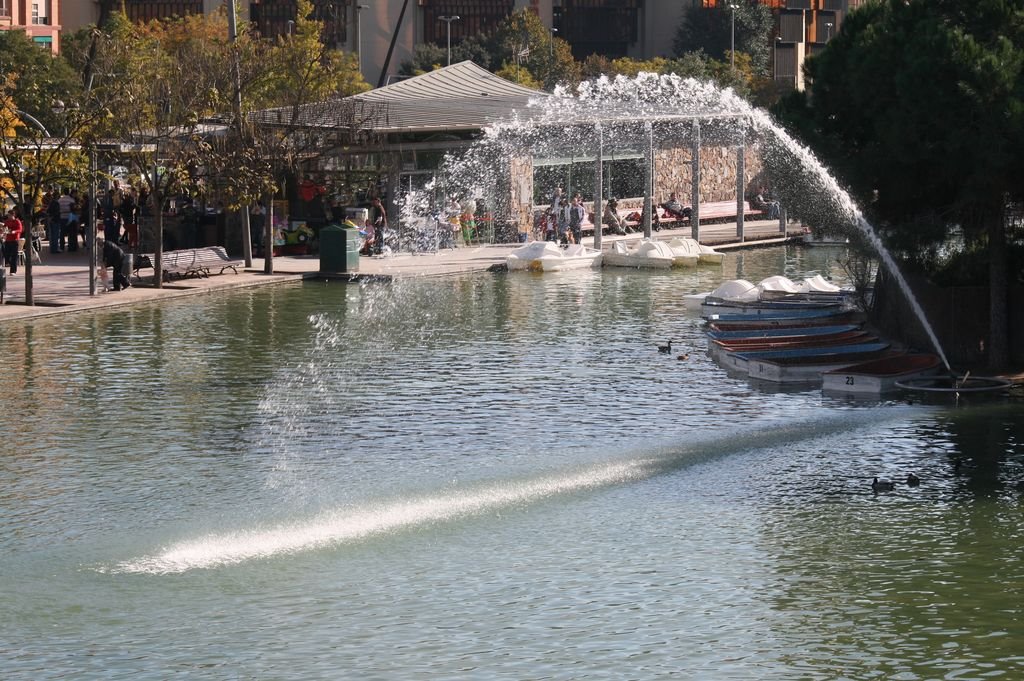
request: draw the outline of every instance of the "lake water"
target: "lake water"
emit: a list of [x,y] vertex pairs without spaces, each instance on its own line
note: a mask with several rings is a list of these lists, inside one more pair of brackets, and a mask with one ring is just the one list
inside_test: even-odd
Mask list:
[[[731,254],[722,267],[666,272],[607,270],[557,274],[479,274],[360,286],[318,283],[262,288],[0,327],[6,357],[0,368],[5,445],[0,465],[0,674],[4,679],[651,679],[1022,678],[1024,405],[994,400],[857,402],[823,397],[819,390],[768,392],[726,375],[706,357],[699,317],[683,308],[682,294],[713,289],[722,279],[829,273],[841,282],[836,250],[779,247]],[[913,470],[922,486],[873,495],[872,476],[902,479]],[[659,355],[655,346],[671,337],[676,353]]]

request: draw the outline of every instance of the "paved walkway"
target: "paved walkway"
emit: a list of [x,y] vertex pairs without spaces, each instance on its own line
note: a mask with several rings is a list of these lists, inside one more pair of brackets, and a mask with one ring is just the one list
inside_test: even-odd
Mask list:
[[[24,266],[19,267],[17,274],[7,276],[7,291],[0,309],[0,322],[201,294],[227,289],[279,283],[315,277],[319,267],[319,258],[315,256],[298,257],[284,256],[274,258],[275,275],[265,275],[262,270],[263,260],[254,260],[254,267],[236,275],[231,272],[209,278],[174,281],[159,289],[148,286],[133,286],[128,290],[89,295],[88,256],[84,252],[51,254],[44,241],[42,264],[33,266],[33,306],[24,305]],[[393,277],[443,275],[471,271],[482,271],[505,262],[506,255],[519,244],[462,247],[429,254],[401,254],[384,257],[360,257],[359,275]],[[746,243],[736,243],[736,223],[701,225],[701,242],[722,250],[782,242],[777,221],[747,221],[745,225]],[[690,235],[689,228],[675,230],[663,230],[655,235],[661,240]],[[616,240],[638,241],[640,235],[603,237],[604,245]],[[801,225],[791,224],[791,234],[802,233]],[[583,243],[592,245],[592,238],[585,238]]]

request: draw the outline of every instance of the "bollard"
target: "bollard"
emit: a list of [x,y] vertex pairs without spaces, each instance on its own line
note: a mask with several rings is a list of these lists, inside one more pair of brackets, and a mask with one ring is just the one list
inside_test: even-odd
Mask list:
[[0,304],[3,304],[6,292],[7,280],[7,268],[0,266]]

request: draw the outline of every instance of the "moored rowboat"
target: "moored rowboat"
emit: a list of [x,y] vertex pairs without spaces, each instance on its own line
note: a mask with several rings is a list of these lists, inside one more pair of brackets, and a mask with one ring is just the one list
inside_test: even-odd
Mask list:
[[941,360],[934,354],[923,353],[921,354],[901,354],[860,363],[824,372],[822,389],[827,392],[864,395],[878,395],[899,389],[895,384],[900,381],[934,375],[943,369]]
[[723,352],[718,359],[722,366],[733,371],[744,372],[754,378],[784,382],[786,372],[803,375],[799,380],[807,380],[818,377],[822,370],[784,372],[755,367],[761,364],[768,365],[775,364],[791,367],[831,364],[828,369],[836,368],[878,357],[880,353],[889,347],[889,343],[880,341],[859,343],[756,351],[750,352]]
[[858,323],[818,326],[765,328],[728,330],[720,331],[710,330],[706,332],[709,338],[720,340],[741,339],[764,339],[810,337],[821,336],[855,330],[862,326]]
[[773,339],[766,341],[762,339],[709,340],[709,353],[713,358],[724,352],[739,352],[743,353],[804,348],[824,348],[837,345],[872,342],[877,341],[877,337],[859,329],[812,337],[797,337],[789,339]]

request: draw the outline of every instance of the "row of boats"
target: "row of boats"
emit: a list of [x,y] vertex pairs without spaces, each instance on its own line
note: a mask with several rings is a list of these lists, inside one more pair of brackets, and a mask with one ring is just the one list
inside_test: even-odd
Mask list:
[[725,255],[699,243],[694,239],[678,237],[666,242],[645,239],[632,245],[616,240],[607,251],[601,251],[578,244],[561,247],[557,243],[548,241],[534,241],[514,250],[507,256],[506,265],[509,271],[524,270],[539,272],[566,270],[607,266],[666,269],[674,267],[692,267],[702,263],[720,264]]
[[898,389],[897,383],[940,373],[943,365],[934,354],[897,351],[890,344],[865,328],[862,316],[849,305],[849,293],[818,276],[795,283],[784,277],[771,277],[755,285],[743,280],[728,281],[713,292],[690,297],[686,303],[692,307],[698,305],[705,320],[710,354],[727,372],[777,384],[819,383],[826,392],[877,395]]

